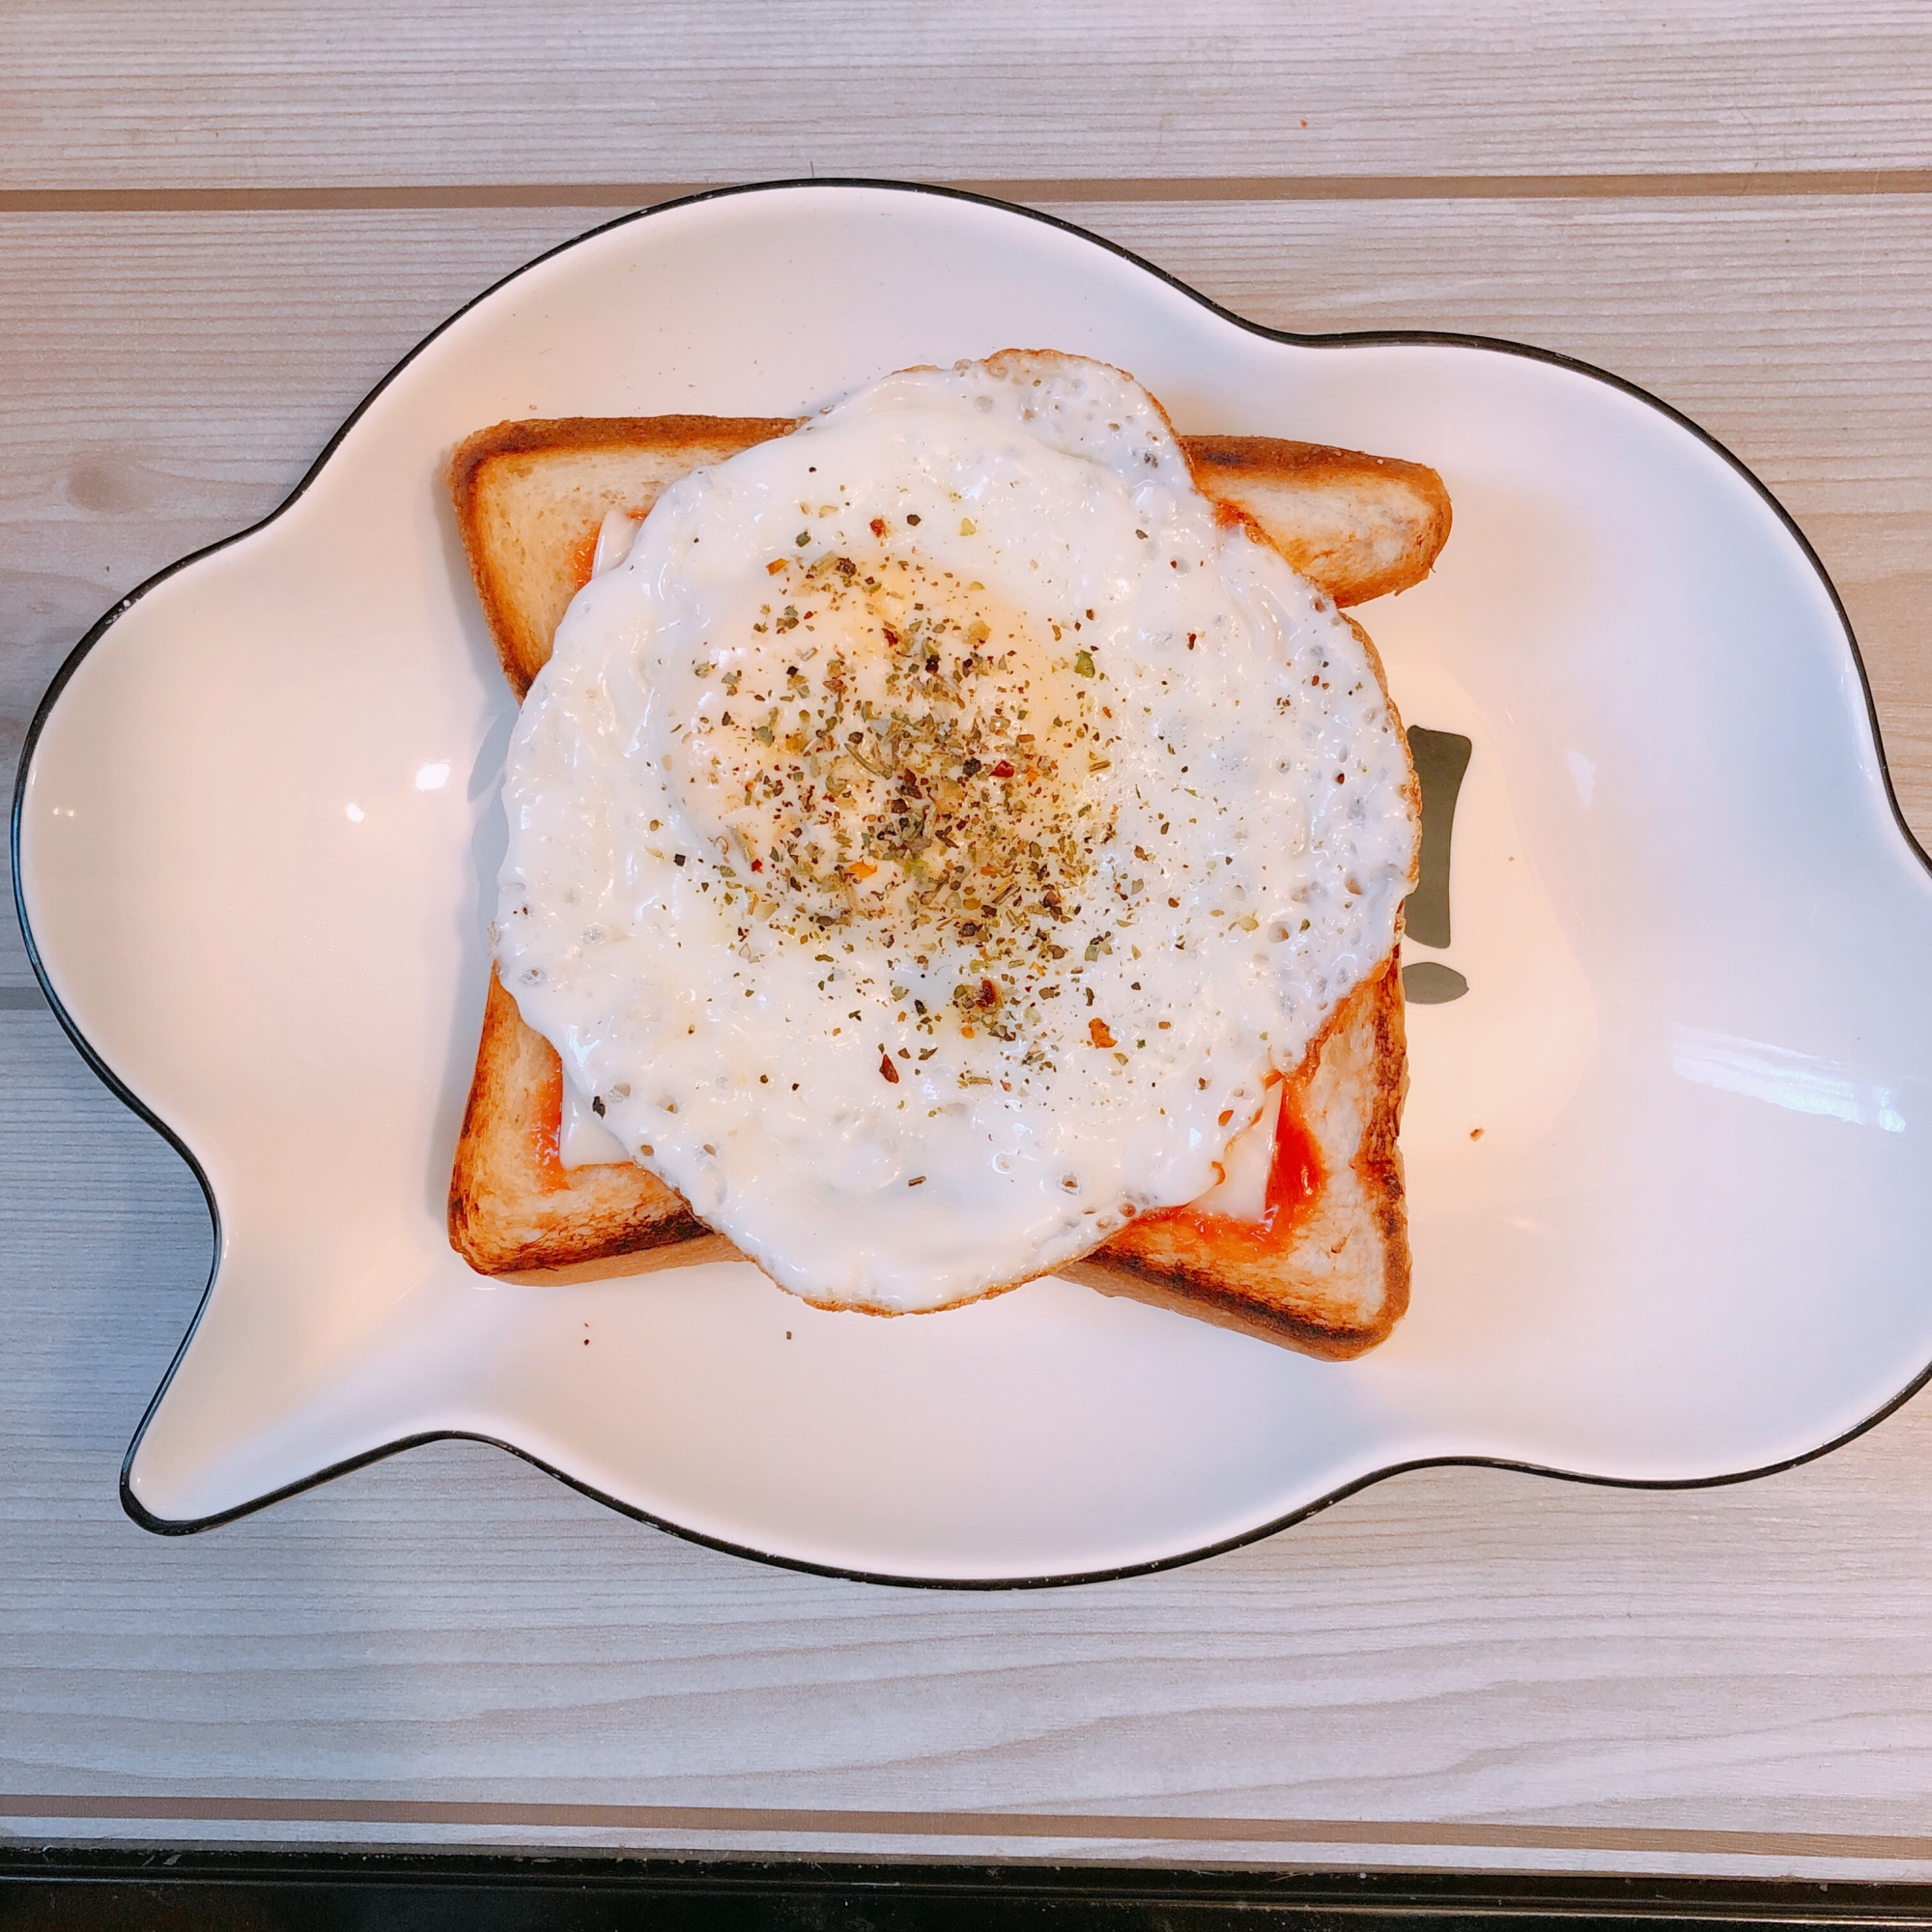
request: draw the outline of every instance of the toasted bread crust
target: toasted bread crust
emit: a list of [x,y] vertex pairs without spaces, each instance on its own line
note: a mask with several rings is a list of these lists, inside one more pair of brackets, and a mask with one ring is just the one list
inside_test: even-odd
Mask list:
[[[1326,1359],[1350,1359],[1383,1341],[1406,1308],[1409,1285],[1403,1172],[1397,1142],[1405,1043],[1398,954],[1340,1005],[1288,1081],[1288,1100],[1318,1149],[1325,1178],[1310,1211],[1264,1254],[1251,1242],[1217,1242],[1184,1220],[1153,1217],[1135,1223],[1086,1257],[1051,1271],[1109,1293],[1167,1308]],[[481,1273],[573,1279],[582,1264],[642,1256],[627,1272],[698,1264],[737,1255],[643,1167],[628,1163],[563,1169],[556,1159],[562,1068],[554,1048],[524,1022],[514,1001],[493,975],[476,1071],[450,1190],[451,1242]]]
[[1438,473],[1419,464],[1323,445],[1247,436],[1184,437],[1182,440],[1202,494],[1242,510],[1262,527],[1293,567],[1345,607],[1411,587],[1427,577],[1450,533],[1452,505]]
[[1410,1284],[1403,1171],[1396,1139],[1406,1052],[1398,954],[1394,954],[1338,1008],[1289,1082],[1289,1095],[1321,1158],[1325,1177],[1306,1217],[1293,1224],[1279,1249],[1264,1258],[1208,1238],[1187,1221],[1154,1217],[1132,1224],[1087,1259],[1060,1271],[1107,1293],[1177,1310],[1330,1359],[1352,1358],[1383,1340],[1406,1308]]
[[475,1069],[447,1197],[450,1244],[478,1271],[494,1275],[590,1262],[688,1241],[710,1233],[672,1189],[639,1164],[564,1167],[558,1159],[557,1141],[561,1105],[561,1064],[554,1047],[525,1023],[514,1000],[492,973]]
[[[1150,1217],[1056,1273],[1331,1359],[1357,1355],[1385,1337],[1407,1304],[1408,1264],[1401,1165],[1395,1139],[1405,1062],[1400,980],[1394,955],[1338,1008],[1289,1083],[1289,1095],[1320,1151],[1325,1179],[1311,1208],[1268,1254],[1234,1253],[1180,1218]],[[797,427],[791,419],[667,418],[507,422],[476,434],[457,449],[449,475],[469,563],[506,676],[521,699],[548,658],[556,623],[588,572],[589,549],[609,509],[642,516],[678,476]],[[706,1262],[731,1252],[663,1181],[634,1163],[563,1169],[556,1156],[561,1064],[494,977],[448,1202],[451,1244],[483,1273],[559,1280],[629,1254],[650,1268]],[[1449,502],[1438,476],[1418,465],[1322,446],[1246,437],[1181,438],[1198,485],[1343,606],[1407,586],[1426,577],[1449,531]]]
[[469,568],[506,676],[520,702],[550,654],[556,625],[587,572],[588,556],[578,571],[578,554],[613,508],[641,519],[667,486],[693,471],[796,428],[794,418],[652,417],[505,421],[470,436],[452,454],[449,480]]
[[[587,545],[612,508],[641,518],[671,481],[797,427],[794,418],[666,417],[510,420],[475,433],[454,451],[448,475],[469,568],[506,675],[520,701],[549,656],[556,625],[588,570]],[[1418,464],[1328,446],[1263,437],[1180,437],[1197,486],[1210,498],[1243,513],[1299,572],[1343,607],[1410,587],[1428,575],[1450,531],[1450,503],[1439,475]]]

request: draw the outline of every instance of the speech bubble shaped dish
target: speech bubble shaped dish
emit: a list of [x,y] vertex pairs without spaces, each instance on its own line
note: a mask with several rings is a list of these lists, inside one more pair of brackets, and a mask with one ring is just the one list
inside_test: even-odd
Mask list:
[[[1421,334],[1295,338],[1247,325],[1112,246],[1046,218],[974,198],[883,184],[794,184],[702,196],[611,224],[524,269],[440,327],[359,408],[295,496],[264,524],[158,576],[101,621],[58,675],[31,733],[13,826],[21,915],[48,997],[98,1071],[194,1163],[216,1216],[215,1266],[191,1330],[128,1452],[123,1500],[152,1529],[204,1528],[397,1448],[451,1434],[496,1441],[621,1510],[735,1551],[849,1576],[972,1586],[1072,1580],[1182,1562],[1265,1533],[1384,1473],[1452,1460],[1633,1485],[1714,1483],[1786,1465],[1856,1434],[1918,1385],[1931,1362],[1932,879],[1891,799],[1858,654],[1829,581],[1786,516],[1738,462],[1662,404],[1601,373],[1512,345]],[[1276,435],[1426,462],[1449,486],[1456,531],[1428,582],[1366,612],[1403,717],[1462,772],[1440,945],[1408,944],[1410,1088],[1403,1125],[1414,1274],[1409,1313],[1380,1349],[1335,1364],[1053,1278],[946,1315],[880,1321],[806,1307],[740,1262],[562,1285],[485,1280],[449,1248],[443,1202],[482,1010],[512,702],[476,607],[443,485],[451,446],[506,416],[802,413],[896,367],[980,356],[1009,344],[1052,346],[1131,370],[1186,431]]]

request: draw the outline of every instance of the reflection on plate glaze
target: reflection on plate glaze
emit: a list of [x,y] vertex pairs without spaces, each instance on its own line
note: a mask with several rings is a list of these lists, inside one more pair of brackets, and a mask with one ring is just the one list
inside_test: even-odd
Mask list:
[[1766,1101],[1789,1111],[1835,1119],[1894,1133],[1905,1132],[1908,1121],[1900,1110],[1901,1090],[1854,1072],[1839,1062],[1761,1042],[1681,1026],[1674,1031],[1671,1061],[1674,1072],[1694,1083]]

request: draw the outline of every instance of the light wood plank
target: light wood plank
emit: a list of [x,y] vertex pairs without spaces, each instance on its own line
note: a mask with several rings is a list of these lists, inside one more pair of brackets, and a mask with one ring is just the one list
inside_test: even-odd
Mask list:
[[[1259,322],[1302,329],[1433,327],[1497,334],[1573,353],[1647,386],[1715,432],[1766,480],[1805,528],[1846,599],[1874,686],[1894,779],[1909,821],[1932,844],[1932,196],[1764,202],[1098,205],[1063,210]],[[419,336],[483,285],[578,229],[582,217],[555,210],[440,213],[5,217],[0,242],[14,271],[0,289],[0,324],[13,349],[7,443],[1,453],[0,765],[11,767],[36,699],[74,640],[110,603],[178,555],[249,524],[279,501],[357,400]],[[16,932],[0,922],[0,984],[27,979]]]
[[[1737,1490],[1661,1495],[1575,1488],[1477,1470],[1394,1480],[1269,1543],[1170,1576],[1045,1596],[979,1598],[885,1591],[766,1571],[631,1526],[496,1452],[457,1444],[412,1454],[211,1536],[177,1544],[133,1530],[113,1499],[118,1457],[195,1303],[209,1260],[206,1211],[182,1164],[95,1083],[42,1011],[0,1010],[0,1792],[258,1794],[1317,1818],[1585,1828],[1598,1849],[1078,1841],[841,1836],[840,1849],[1589,1864],[1601,1868],[1850,1869],[1798,1855],[1602,1848],[1616,1830],[1921,1835],[1931,1785],[1932,1619],[1925,1401],[1819,1464]],[[1923,203],[1085,207],[1080,216],[1261,321],[1304,327],[1445,326],[1522,336],[1610,365],[1690,412],[1751,462],[1801,517],[1854,607],[1915,820],[1932,829],[1926,540],[1932,533],[1932,251]],[[0,696],[11,739],[62,650],[100,607],[162,562],[271,508],[357,397],[417,335],[491,278],[572,230],[569,214],[33,217],[0,226],[12,376],[0,504],[8,572]],[[810,1847],[825,1836],[520,1826],[210,1825],[172,1833]]]
[[[199,1539],[155,1539],[115,1507],[117,1460],[199,1293],[210,1249],[200,1196],[175,1157],[102,1092],[44,1014],[0,1014],[0,1242],[7,1344],[0,1426],[0,1792],[686,1805],[1445,1822],[1530,1838],[1553,1826],[1610,1835],[1609,1852],[1478,1842],[1479,1862],[1723,1867],[1719,1852],[1614,1850],[1616,1832],[1880,1833],[1922,1843],[1932,1778],[1923,1715],[1932,1704],[1931,1409],[1919,1400],[1863,1440],[1807,1467],[1739,1489],[1659,1494],[1562,1485],[1492,1471],[1445,1470],[1394,1479],[1269,1542],[1173,1574],[1065,1592],[984,1596],[883,1589],[767,1570],[632,1525],[492,1450],[460,1444],[414,1452]],[[373,1829],[346,1823],[245,1828],[275,1836],[481,1837],[497,1841],[724,1842],[719,1833],[503,1825]],[[1200,1845],[1066,1840],[1092,1854],[1200,1857]],[[957,1825],[929,1843],[854,1834],[846,1849],[976,1849]],[[1455,1845],[1396,1842],[1378,1857],[1454,1862]],[[1282,1858],[1283,1847],[1234,1843],[1214,1856]],[[980,1838],[1038,1857],[1059,1840]],[[732,1842],[787,1843],[768,1826]]]
[[15,0],[0,32],[0,175],[9,186],[114,189],[156,185],[648,181],[689,184],[836,173],[935,179],[1527,174],[1916,168],[1932,161],[1932,14],[1906,0],[1835,11],[1800,0],[1671,0],[1639,10],[1552,7],[1536,0],[1450,9],[1371,0],[1281,9],[1263,0],[1226,0],[1180,14],[1154,0],[933,9],[871,0],[838,6],[676,0],[644,9],[583,0],[539,9],[505,0],[442,0],[355,15],[292,0],[241,9],[213,0],[157,9],[129,0]]

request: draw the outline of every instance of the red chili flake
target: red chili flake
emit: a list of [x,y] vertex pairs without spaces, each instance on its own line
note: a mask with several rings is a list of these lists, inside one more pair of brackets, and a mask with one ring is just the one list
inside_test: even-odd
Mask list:
[[899,1084],[900,1076],[888,1052],[882,1048],[882,1057],[880,1065],[880,1071],[887,1082],[891,1084]]
[[977,1004],[982,1008],[996,1008],[1000,1003],[1000,990],[996,982],[986,978],[981,979]]
[[998,779],[1007,779],[1014,776],[1014,768],[1010,762],[1006,760],[1001,760],[992,767],[992,776]]
[[1101,1019],[1096,1017],[1089,1020],[1090,1040],[1094,1047],[1106,1048],[1114,1046],[1116,1042],[1107,1024]]
[[763,868],[763,860],[753,859],[751,865],[751,869],[754,872],[760,872]]
[[886,531],[886,525],[883,518],[875,518],[870,521],[869,528],[875,537],[882,538]]

